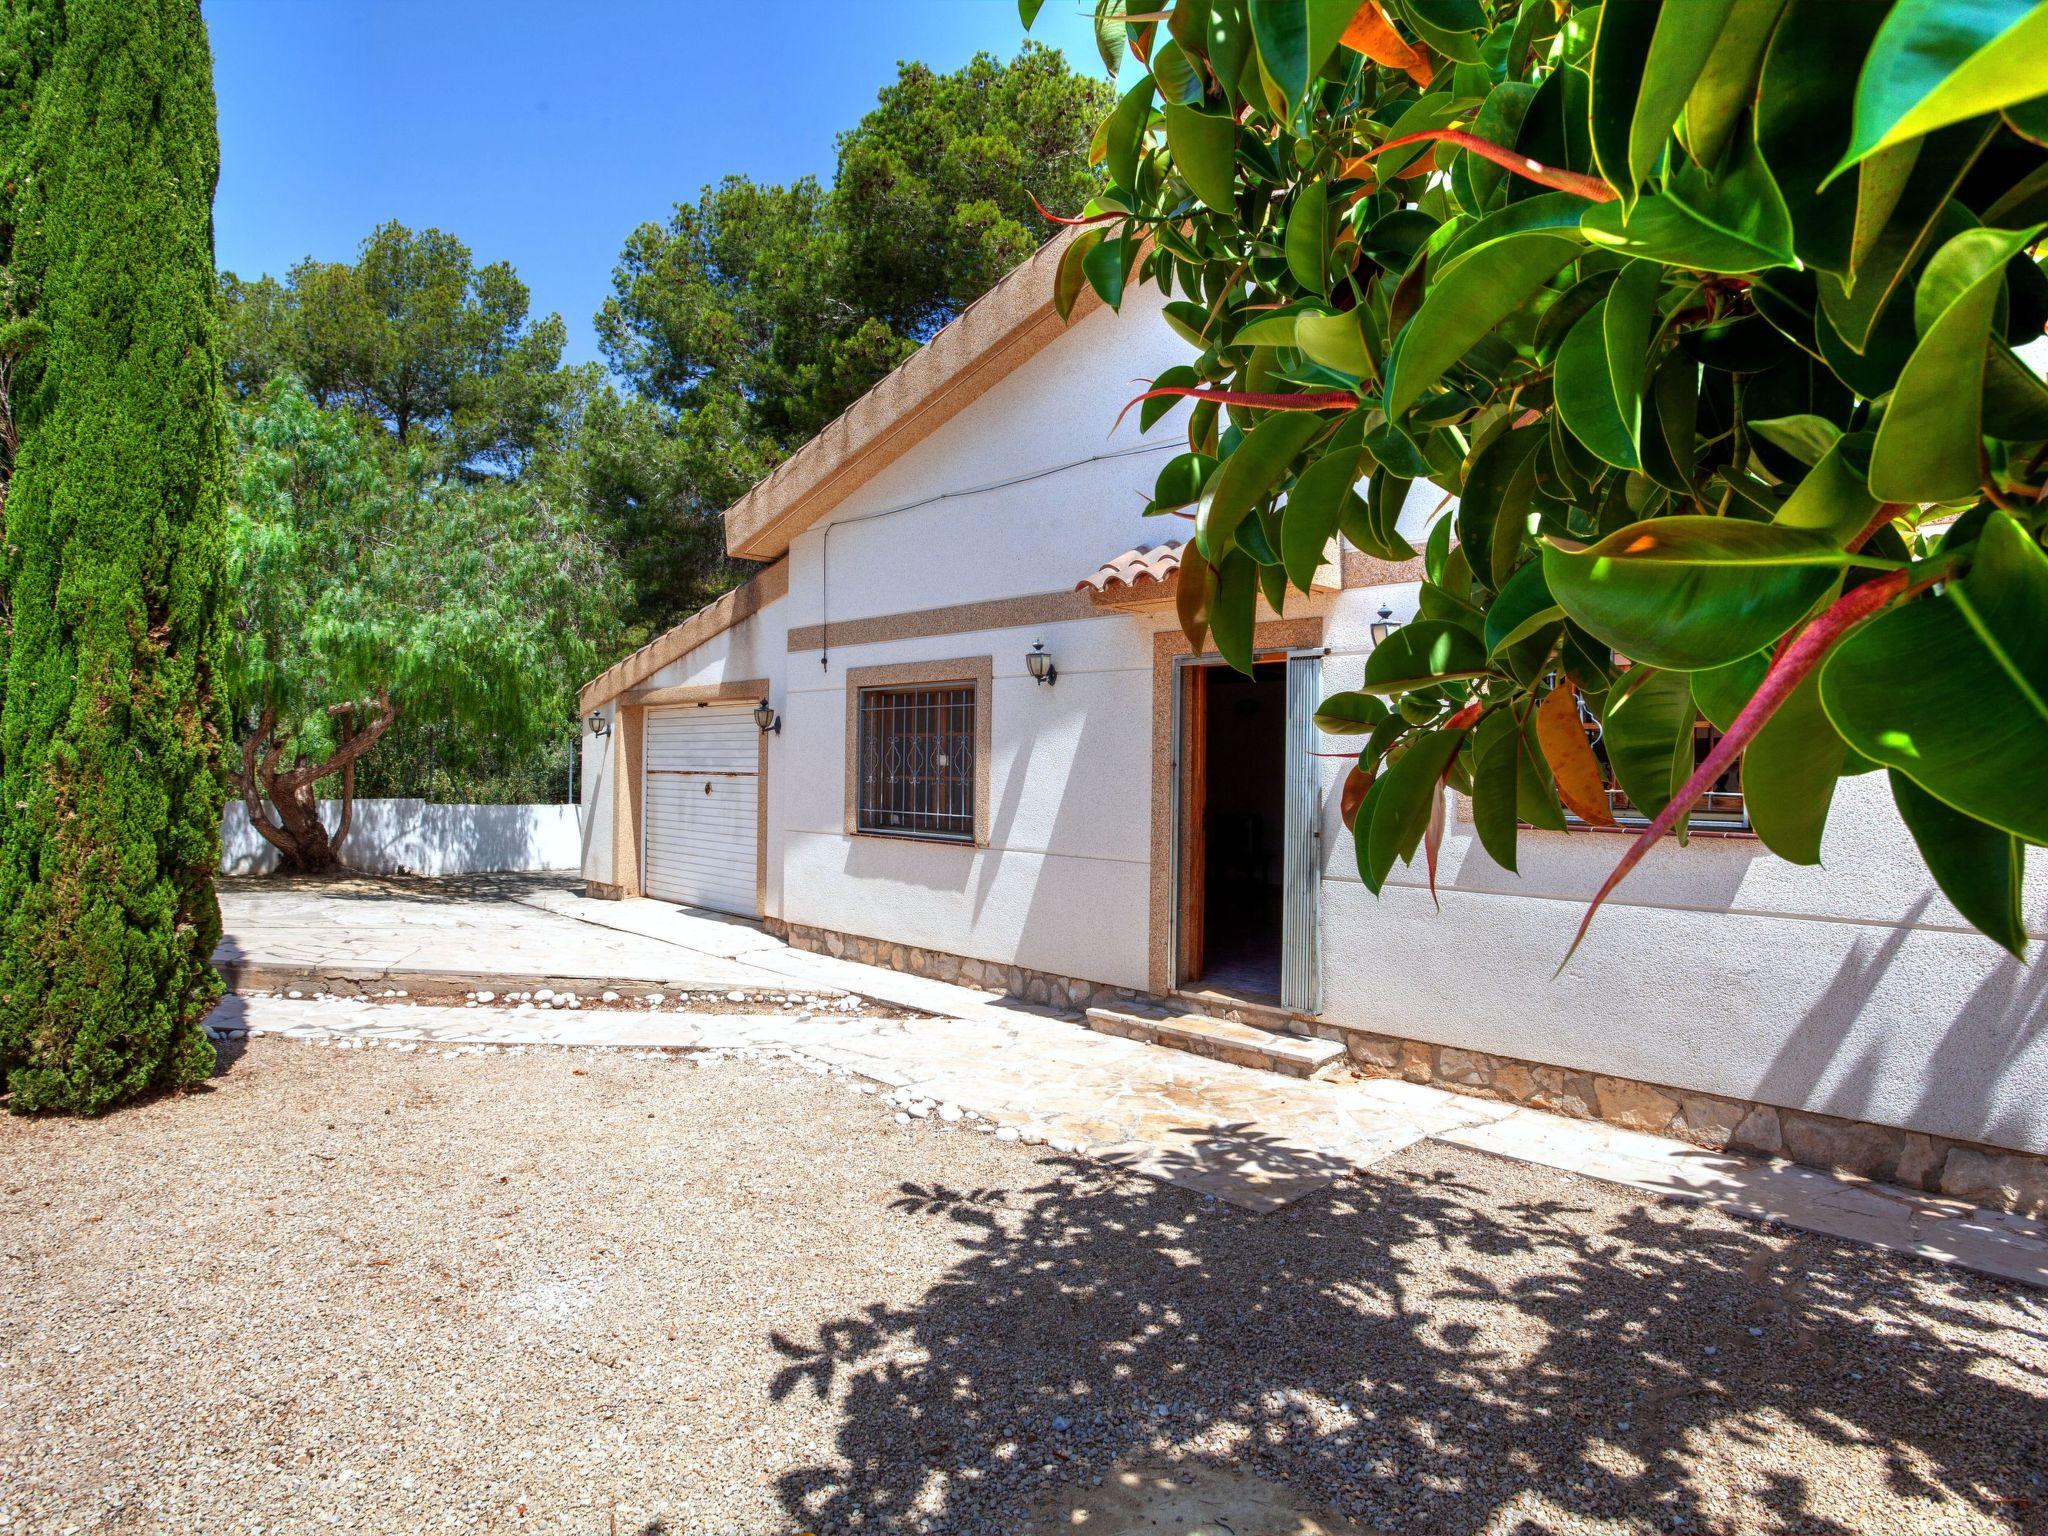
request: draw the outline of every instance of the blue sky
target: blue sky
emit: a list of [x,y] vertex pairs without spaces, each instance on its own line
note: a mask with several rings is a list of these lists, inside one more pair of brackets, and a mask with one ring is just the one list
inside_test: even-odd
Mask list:
[[[299,258],[348,259],[373,225],[388,218],[446,229],[466,240],[480,260],[509,259],[531,288],[535,312],[560,311],[569,327],[571,361],[597,356],[590,325],[626,232],[728,172],[779,182],[807,173],[830,177],[835,134],[855,121],[905,57],[952,69],[982,49],[1009,56],[1024,38],[1014,0],[444,0],[203,0],[215,57],[223,165],[216,207],[218,264],[246,276],[282,272]],[[1048,0],[1031,35],[1063,48],[1076,67],[1101,70],[1080,0]]]

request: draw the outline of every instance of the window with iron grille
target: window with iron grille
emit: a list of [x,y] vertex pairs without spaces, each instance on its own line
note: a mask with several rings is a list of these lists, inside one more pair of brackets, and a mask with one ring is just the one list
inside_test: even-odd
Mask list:
[[861,689],[858,700],[859,768],[856,827],[859,831],[972,842],[975,836],[976,689],[969,683],[934,686]]

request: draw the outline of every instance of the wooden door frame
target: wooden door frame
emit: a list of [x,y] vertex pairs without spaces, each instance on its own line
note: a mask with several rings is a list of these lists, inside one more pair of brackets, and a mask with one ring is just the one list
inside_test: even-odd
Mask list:
[[[1220,664],[1223,659],[1212,651],[1197,657],[1179,629],[1156,631],[1153,636],[1153,689],[1154,721],[1147,989],[1158,995],[1170,995],[1179,985],[1178,907],[1182,897],[1178,863],[1181,756],[1181,663]],[[1281,660],[1289,653],[1318,649],[1322,646],[1324,621],[1320,616],[1262,622],[1255,627],[1253,642],[1257,660]]]

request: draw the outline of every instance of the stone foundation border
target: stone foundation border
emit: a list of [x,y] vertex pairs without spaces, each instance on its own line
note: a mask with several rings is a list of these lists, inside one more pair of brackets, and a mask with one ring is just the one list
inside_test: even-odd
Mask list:
[[[1247,1021],[1342,1043],[1352,1065],[1364,1076],[1390,1077],[1686,1141],[1710,1150],[1766,1157],[1934,1193],[1980,1206],[2048,1217],[2048,1157],[1866,1122],[1448,1046],[1259,1009],[1221,1010]],[[770,919],[766,928],[795,948],[947,982],[998,991],[1021,1001],[1074,1010],[1132,1004],[1184,1006],[1191,1002],[1018,966]]]

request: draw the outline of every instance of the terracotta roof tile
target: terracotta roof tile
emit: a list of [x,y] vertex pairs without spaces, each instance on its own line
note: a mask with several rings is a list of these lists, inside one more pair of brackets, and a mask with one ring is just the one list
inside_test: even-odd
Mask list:
[[1155,596],[1163,600],[1170,594],[1180,567],[1182,546],[1177,540],[1153,546],[1140,546],[1119,554],[1076,583],[1075,591],[1093,591],[1098,601],[1112,601],[1137,597]]

